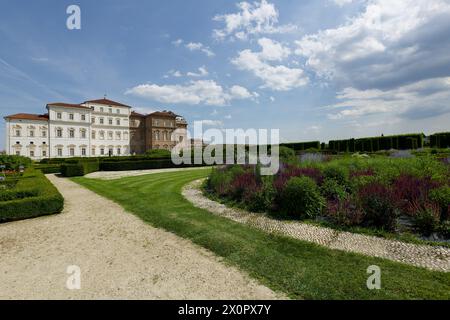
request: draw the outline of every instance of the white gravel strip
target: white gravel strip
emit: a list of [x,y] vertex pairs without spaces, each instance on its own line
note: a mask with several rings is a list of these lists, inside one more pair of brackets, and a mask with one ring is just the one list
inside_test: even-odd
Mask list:
[[[60,191],[65,199],[65,208],[61,214],[8,223],[0,224],[0,299],[271,299],[284,297],[259,284],[244,273],[233,267],[226,265],[217,257],[207,250],[173,234],[150,226],[117,204],[94,193],[67,179],[48,174],[48,177]],[[69,276],[66,272],[69,265],[79,266],[81,271],[81,290],[70,290],[65,286]]]
[[95,172],[85,175],[86,178],[106,180],[110,180],[119,179],[125,177],[137,176],[144,175],[160,173],[171,172],[183,171],[188,170],[201,170],[206,168],[204,167],[189,167],[187,168],[177,168],[155,169],[142,170],[120,171],[99,171]]
[[384,258],[399,262],[434,270],[448,272],[450,271],[450,249],[443,247],[436,247],[424,245],[419,245],[348,232],[344,232],[322,227],[315,226],[295,221],[281,221],[272,219],[266,215],[253,213],[243,210],[228,207],[223,204],[213,201],[204,196],[200,188],[203,179],[188,184],[183,189],[182,193],[185,198],[197,207],[208,210],[212,213],[228,218],[237,222],[243,223],[271,233],[275,233],[314,243],[335,249],[358,253],[370,256]]

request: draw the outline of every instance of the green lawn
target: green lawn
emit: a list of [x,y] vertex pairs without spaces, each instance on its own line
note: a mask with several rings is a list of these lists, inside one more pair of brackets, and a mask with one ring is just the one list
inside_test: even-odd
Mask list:
[[[206,177],[210,169],[176,172],[125,178],[118,180],[106,181],[83,178],[73,178],[73,180],[103,196],[111,199],[153,226],[165,229],[190,240],[224,258],[225,262],[238,267],[272,289],[286,293],[289,297],[298,299],[450,299],[450,274],[430,271],[377,258],[372,258],[361,255],[332,250],[313,244],[286,237],[271,235],[250,227],[214,215],[205,210],[196,208],[183,198],[181,191],[182,186],[193,180]],[[381,290],[368,290],[366,286],[367,275],[366,270],[369,265],[378,265],[381,269]]]

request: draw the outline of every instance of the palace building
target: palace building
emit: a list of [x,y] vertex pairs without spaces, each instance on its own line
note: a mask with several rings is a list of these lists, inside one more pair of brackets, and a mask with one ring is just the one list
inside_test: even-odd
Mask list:
[[39,160],[44,158],[67,157],[118,156],[136,154],[142,154],[151,149],[161,149],[172,150],[176,145],[187,141],[187,123],[182,117],[170,111],[155,112],[145,115],[134,112],[130,106],[104,98],[96,100],[90,100],[79,104],[61,103],[47,103],[47,113],[43,115],[20,113],[4,117],[6,121],[6,154],[27,156],[35,160]]

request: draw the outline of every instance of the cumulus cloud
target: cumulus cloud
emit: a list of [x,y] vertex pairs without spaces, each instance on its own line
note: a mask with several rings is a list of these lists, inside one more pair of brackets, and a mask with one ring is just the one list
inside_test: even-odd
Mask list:
[[226,25],[221,29],[216,29],[213,31],[213,35],[217,40],[222,40],[228,37],[242,40],[247,39],[249,35],[266,34],[285,33],[290,32],[296,29],[296,26],[291,24],[285,25],[279,25],[278,22],[279,14],[273,3],[270,3],[265,0],[261,0],[260,2],[249,3],[244,1],[237,4],[238,12],[229,14],[217,15],[212,19],[215,21],[222,22]]
[[207,67],[203,66],[199,68],[198,67],[198,72],[189,72],[188,71],[187,76],[192,77],[204,77],[209,75],[209,73],[206,68]]
[[227,105],[233,100],[248,99],[255,98],[254,94],[250,94],[246,88],[238,86],[234,86],[229,89],[224,88],[213,80],[196,80],[183,85],[168,85],[146,84],[139,85],[126,91],[126,94],[128,94],[151,99],[164,103],[181,103],[193,105],[203,104],[207,105],[222,106]]
[[207,55],[208,57],[212,57],[215,56],[215,53],[207,46],[199,42],[195,43],[193,42],[189,42],[191,43],[188,43],[184,46],[187,48],[191,51],[200,51]]
[[218,127],[219,127],[223,126],[223,122],[219,120],[212,120],[207,119],[203,120],[200,120],[195,122],[200,122],[203,126]]
[[329,111],[328,116],[331,119],[353,119],[365,116],[374,115],[387,115],[392,119],[396,118],[407,119],[420,119],[436,117],[450,112],[450,77],[444,77],[442,78],[430,79],[419,81],[415,83],[388,90],[373,89],[361,90],[350,87],[345,89],[338,93],[337,97],[340,102],[326,107]]
[[448,35],[450,31],[450,3],[446,0],[369,0],[364,11],[347,22],[347,23],[336,28],[324,30],[313,34],[306,35],[300,40],[296,42],[297,48],[295,52],[306,59],[306,65],[320,77],[327,80],[332,80],[339,85],[365,89],[373,88],[387,89],[426,79],[450,75],[450,39]]
[[290,55],[290,50],[277,42],[266,38],[258,40],[259,45],[263,48],[260,52],[254,52],[248,49],[239,52],[238,56],[232,60],[232,63],[240,69],[252,72],[257,77],[264,81],[263,87],[278,91],[285,91],[306,85],[308,83],[308,79],[303,70],[299,68],[292,68],[282,65],[277,65],[273,66],[268,62],[282,60],[286,58]]

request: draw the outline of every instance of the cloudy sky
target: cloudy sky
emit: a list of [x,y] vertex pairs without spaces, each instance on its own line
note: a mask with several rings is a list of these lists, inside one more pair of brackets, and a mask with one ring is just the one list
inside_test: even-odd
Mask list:
[[[21,112],[44,113],[47,102],[79,102],[104,96],[131,105],[141,112],[168,109],[185,116],[190,123],[202,120],[206,126],[225,128],[279,128],[283,141],[323,140],[396,133],[419,132],[429,133],[450,130],[450,0],[263,0],[244,2],[225,0],[160,0],[32,1],[0,0],[0,116]],[[81,30],[68,30],[66,8],[75,3],[81,8]],[[4,145],[4,121],[0,126],[0,150]]]

